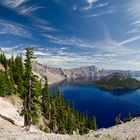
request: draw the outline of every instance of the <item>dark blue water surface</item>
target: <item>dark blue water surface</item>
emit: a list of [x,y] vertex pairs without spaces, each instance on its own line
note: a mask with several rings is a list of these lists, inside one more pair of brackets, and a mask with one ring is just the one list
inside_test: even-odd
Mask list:
[[132,91],[121,91],[113,92],[103,91],[94,86],[90,85],[81,85],[63,84],[60,86],[61,92],[62,90],[64,94],[64,98],[67,100],[74,101],[75,104],[75,108],[83,112],[87,112],[90,116],[95,115],[97,120],[97,124],[99,128],[104,127],[109,127],[115,125],[115,119],[118,114],[121,114],[122,119],[123,118],[129,114],[127,113],[131,113],[132,116],[136,116],[140,111],[140,90]]

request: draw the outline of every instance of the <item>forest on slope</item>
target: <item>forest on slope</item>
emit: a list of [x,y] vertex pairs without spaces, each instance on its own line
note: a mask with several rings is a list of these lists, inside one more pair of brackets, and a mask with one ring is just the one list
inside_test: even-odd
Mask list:
[[[22,116],[24,116],[24,125],[28,130],[32,124],[37,126],[42,130],[46,132],[51,132],[63,134],[73,134],[73,132],[79,133],[80,134],[84,134],[89,132],[89,130],[96,130],[96,119],[94,116],[91,118],[86,114],[80,112],[74,108],[74,103],[70,103],[69,101],[65,101],[63,95],[59,89],[52,93],[50,90],[49,91],[47,77],[44,77],[45,81],[44,85],[41,84],[41,82],[37,76],[33,74],[32,69],[32,62],[34,58],[34,55],[33,48],[29,47],[26,50],[26,57],[23,64],[23,62],[22,55],[20,54],[15,57],[12,54],[11,58],[7,59],[4,53],[1,50],[0,57],[0,62],[3,66],[5,70],[0,70],[0,96],[3,96],[2,97],[11,95],[15,94],[19,96],[19,97],[23,99],[23,109],[21,113]],[[42,126],[40,122],[43,120],[43,124]]]

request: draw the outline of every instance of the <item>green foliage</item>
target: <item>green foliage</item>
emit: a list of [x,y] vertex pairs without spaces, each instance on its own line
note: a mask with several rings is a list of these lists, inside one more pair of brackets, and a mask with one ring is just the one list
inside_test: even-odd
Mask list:
[[122,123],[121,119],[121,115],[120,114],[116,117],[115,122],[116,120],[116,125],[118,125]]
[[130,113],[129,113],[127,117],[123,119],[123,122],[128,122],[132,120],[132,117]]
[[0,53],[0,62],[4,67],[6,72],[0,71],[0,96],[5,96],[10,95],[14,93],[18,93],[19,96],[23,98],[23,102],[24,108],[21,113],[24,117],[24,125],[29,128],[31,124],[37,125],[39,122],[43,114],[43,118],[47,119],[46,120],[45,125],[45,129],[41,128],[46,132],[51,132],[64,134],[68,133],[69,134],[73,134],[74,131],[81,134],[85,134],[89,132],[89,128],[90,129],[96,130],[96,118],[94,117],[92,118],[88,117],[88,115],[84,113],[80,113],[79,111],[75,110],[74,102],[70,103],[69,101],[65,101],[63,93],[59,90],[53,93],[49,90],[47,77],[45,77],[45,83],[43,88],[41,88],[41,84],[37,76],[33,75],[32,70],[32,66],[33,52],[33,48],[28,47],[26,50],[26,56],[25,63],[23,66],[22,58],[21,54],[16,56],[14,59],[13,55],[9,60],[5,58],[4,52]]
[[100,88],[106,90],[122,89],[126,89],[133,90],[140,88],[140,81],[139,81],[124,74],[116,73],[114,73],[110,75],[105,77],[105,78],[102,79],[98,81],[94,82],[94,84],[98,86]]
[[89,133],[89,129],[85,127],[81,127],[79,130],[79,134],[81,135]]
[[25,89],[24,86],[24,71],[22,59],[21,53],[20,55],[17,55],[13,63],[13,59],[15,58],[11,58],[10,62],[10,66],[13,72],[13,77],[14,81],[17,86],[17,92],[21,95],[19,96],[23,97]]
[[14,90],[13,89],[13,85],[10,80],[10,77],[6,77],[5,73],[2,71],[0,71],[0,96],[4,96],[3,97],[7,95],[11,95],[12,94]]
[[57,112],[56,108],[55,103],[53,100],[51,103],[50,117],[50,121],[49,125],[51,133],[52,132],[56,132],[57,130]]
[[4,52],[1,51],[0,54],[0,62],[4,67],[6,71],[8,67],[8,60],[7,60],[5,55]]
[[32,112],[31,110],[32,118],[32,124],[36,125],[37,124],[39,123],[39,118],[41,113],[40,109],[41,111],[40,100],[41,91],[41,87],[40,83],[35,75],[33,75],[32,78],[32,96],[31,94],[32,102],[32,107],[31,108]]
[[44,130],[45,133],[49,133],[49,128],[47,126]]
[[69,101],[64,101],[64,99],[63,95],[60,90],[57,91],[57,95],[56,92],[54,94],[50,92],[49,88],[48,87],[47,78],[45,78],[46,80],[44,87],[42,90],[42,102],[43,114],[45,118],[49,120],[49,124],[50,132],[55,132],[63,134],[67,133],[69,134],[73,134],[74,130],[76,132],[78,132],[78,128],[80,134],[85,134],[89,132],[89,128],[90,129],[96,130],[96,119],[94,116],[93,119],[89,118],[87,114],[86,116],[85,113],[79,113],[79,112],[75,110],[74,103],[74,101],[71,106]]
[[128,116],[121,120],[121,115],[120,114],[116,117],[116,121],[115,119],[117,126],[119,124],[128,122],[132,120],[133,118],[129,112]]
[[51,94],[50,96],[48,85],[48,81],[46,77],[45,76],[45,81],[46,79],[44,87],[42,90],[42,99],[41,97],[42,101],[42,105],[41,103],[42,107],[42,111],[45,117],[45,118],[49,119],[50,111],[50,98]]

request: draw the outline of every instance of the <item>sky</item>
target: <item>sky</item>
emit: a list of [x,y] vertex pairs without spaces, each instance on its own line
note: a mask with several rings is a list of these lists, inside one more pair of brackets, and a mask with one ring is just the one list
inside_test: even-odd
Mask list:
[[66,68],[71,68],[75,67],[95,65],[100,68],[111,69],[136,70],[140,70],[140,0],[0,0],[0,46],[7,56],[10,57],[12,53],[14,56],[19,53],[25,54],[25,49],[28,45],[34,47],[36,59],[35,61],[51,66]]

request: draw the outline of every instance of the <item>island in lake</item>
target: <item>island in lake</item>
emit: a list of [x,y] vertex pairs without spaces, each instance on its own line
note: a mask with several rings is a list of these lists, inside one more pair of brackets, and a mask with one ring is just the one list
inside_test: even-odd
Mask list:
[[94,85],[99,88],[103,90],[109,90],[107,91],[116,90],[135,90],[140,89],[140,81],[127,75],[128,74],[122,74],[124,73],[115,72],[117,73],[113,73],[99,80],[93,81],[78,81],[64,82],[68,84],[84,85]]
[[137,79],[132,78],[129,76],[124,74],[118,73],[114,73],[112,74],[107,76],[100,80],[99,80],[91,83],[97,86],[99,88],[103,90],[125,90],[123,89],[127,90],[125,89],[131,90],[135,90],[140,88],[140,81],[136,80]]

